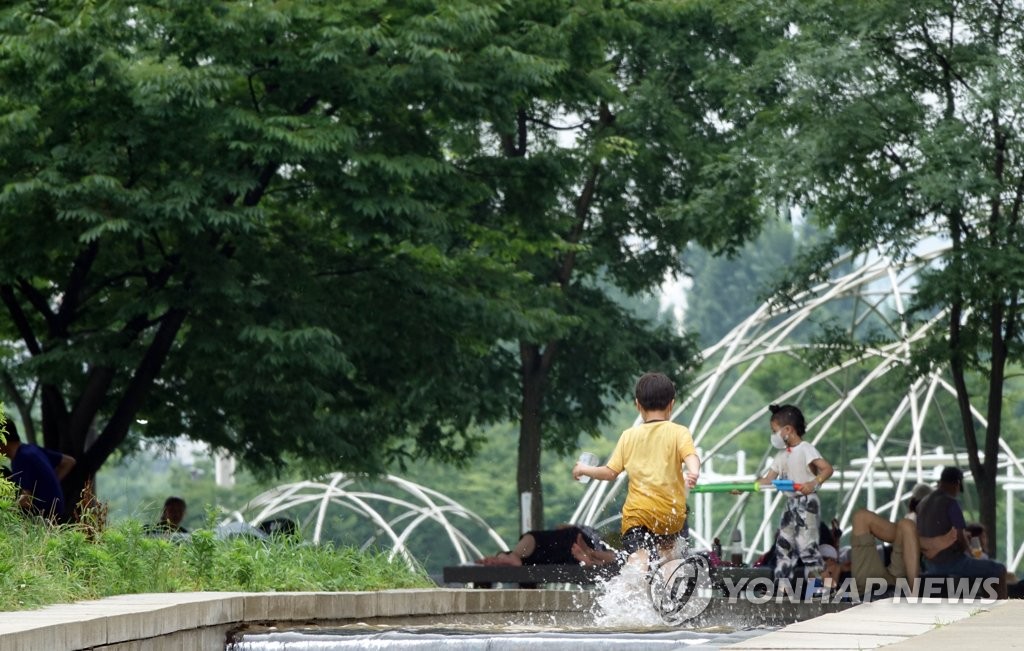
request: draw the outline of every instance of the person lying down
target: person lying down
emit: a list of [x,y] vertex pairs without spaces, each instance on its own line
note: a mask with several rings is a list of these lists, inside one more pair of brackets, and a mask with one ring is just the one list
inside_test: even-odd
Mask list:
[[575,564],[599,566],[618,562],[618,553],[604,542],[595,530],[590,527],[574,525],[566,525],[555,529],[531,531],[523,534],[513,549],[479,559],[477,563],[488,566],[511,566],[557,564]]

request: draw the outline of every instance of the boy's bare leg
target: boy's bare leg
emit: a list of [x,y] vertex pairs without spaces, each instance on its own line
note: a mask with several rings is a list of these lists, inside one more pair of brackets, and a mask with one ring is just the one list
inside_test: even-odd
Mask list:
[[869,533],[875,537],[885,542],[894,543],[897,533],[897,525],[885,518],[873,512],[866,509],[859,509],[853,514],[852,523],[852,534],[856,536]]
[[583,565],[603,566],[616,560],[616,556],[615,552],[595,549],[589,546],[589,545],[580,533],[572,546],[571,551],[574,558]]
[[915,522],[903,517],[896,525],[896,532],[893,545],[901,548],[908,582],[913,586],[920,573],[920,546]]
[[659,554],[662,561],[676,560],[682,557],[681,555],[676,553],[676,548],[675,541],[671,543],[668,543],[659,547]]
[[521,566],[523,563],[523,559],[531,555],[536,548],[536,540],[532,534],[526,533],[520,539],[513,550],[510,552],[499,552],[493,556],[481,558],[478,563],[485,565],[508,566]]
[[644,547],[630,554],[627,558],[626,565],[635,567],[643,573],[647,572],[650,566],[650,557],[648,551]]

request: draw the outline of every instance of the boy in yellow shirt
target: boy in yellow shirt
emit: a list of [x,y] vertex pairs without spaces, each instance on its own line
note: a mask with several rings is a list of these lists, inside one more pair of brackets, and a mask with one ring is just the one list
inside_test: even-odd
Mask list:
[[[628,493],[623,507],[621,527],[623,549],[640,562],[667,555],[684,531],[687,511],[686,488],[696,485],[700,470],[700,462],[691,434],[687,428],[670,420],[675,398],[675,386],[665,374],[649,372],[640,377],[635,387],[635,403],[644,423],[624,430],[606,466],[593,466],[577,463],[572,470],[575,479],[585,476],[604,481],[614,480],[623,470],[628,473]],[[687,471],[685,478],[682,469],[685,464]]]

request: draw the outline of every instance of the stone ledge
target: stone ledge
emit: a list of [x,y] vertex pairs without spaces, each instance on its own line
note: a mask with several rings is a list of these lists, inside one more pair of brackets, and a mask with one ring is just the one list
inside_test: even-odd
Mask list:
[[468,614],[578,612],[591,608],[593,596],[588,593],[557,590],[504,590],[425,589],[335,593],[180,593],[125,595],[72,604],[49,606],[40,610],[0,613],[0,649],[16,651],[79,651],[85,649],[130,649],[137,642],[146,641],[145,649],[182,649],[182,636],[205,640],[202,648],[223,651],[227,631],[232,628],[271,622],[341,622],[367,619]]

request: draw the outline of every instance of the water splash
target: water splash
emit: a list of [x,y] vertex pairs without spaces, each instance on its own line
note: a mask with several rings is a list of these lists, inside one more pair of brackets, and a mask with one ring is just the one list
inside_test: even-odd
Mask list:
[[597,610],[594,614],[595,622],[599,627],[633,629],[638,628],[661,627],[664,623],[652,604],[648,591],[648,583],[645,571],[635,564],[627,563],[618,574],[595,586],[596,595],[595,602]]

